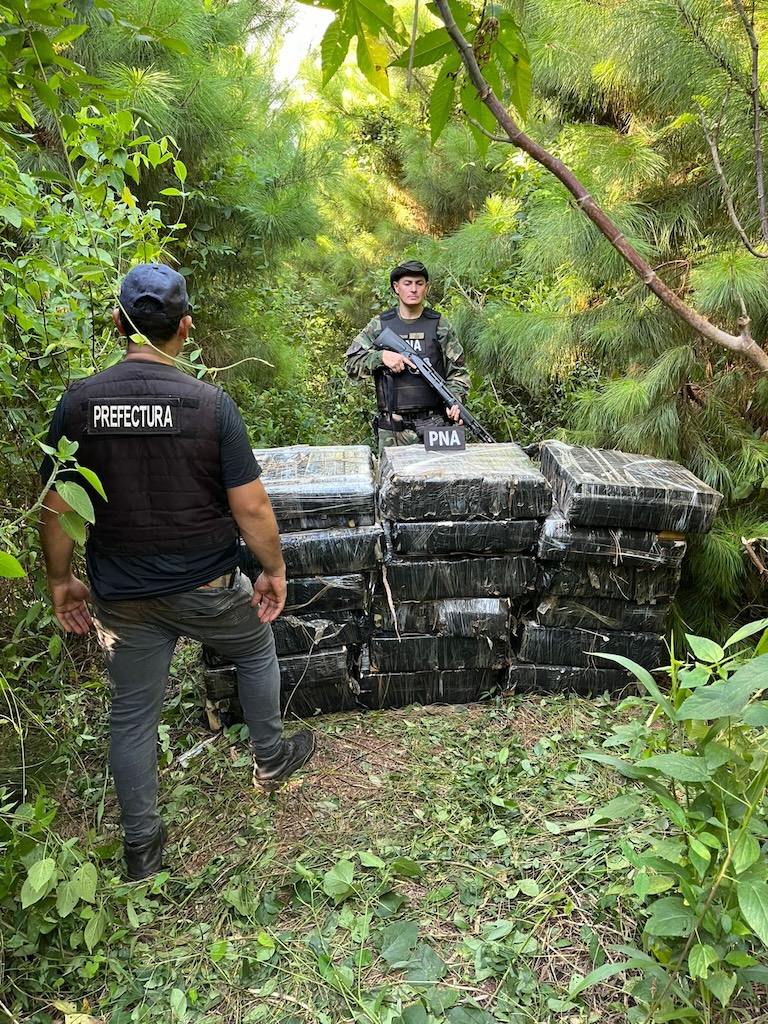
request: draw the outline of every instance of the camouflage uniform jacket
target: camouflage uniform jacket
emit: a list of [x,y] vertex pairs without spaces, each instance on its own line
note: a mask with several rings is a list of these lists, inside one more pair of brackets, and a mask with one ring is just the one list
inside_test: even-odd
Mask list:
[[[465,365],[465,358],[462,346],[452,325],[445,317],[440,316],[437,331],[437,343],[443,354],[446,384],[457,399],[463,403],[470,390],[470,375]],[[346,353],[344,368],[351,379],[362,379],[373,374],[383,366],[382,352],[375,348],[374,342],[383,329],[380,316],[375,316],[355,338]]]

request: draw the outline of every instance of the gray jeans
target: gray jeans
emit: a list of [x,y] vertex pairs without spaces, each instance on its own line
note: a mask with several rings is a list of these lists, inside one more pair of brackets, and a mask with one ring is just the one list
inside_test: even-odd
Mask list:
[[201,641],[231,661],[237,672],[239,698],[250,733],[252,749],[260,761],[278,754],[282,735],[280,708],[280,675],[271,625],[260,621],[250,603],[253,591],[249,578],[238,572],[231,588],[203,588],[171,596],[121,601],[93,601],[93,611],[99,642],[104,654],[111,692],[110,733],[110,761],[127,842],[143,842],[155,835],[160,823],[157,807],[158,783],[157,756],[158,728],[171,660],[180,636]]

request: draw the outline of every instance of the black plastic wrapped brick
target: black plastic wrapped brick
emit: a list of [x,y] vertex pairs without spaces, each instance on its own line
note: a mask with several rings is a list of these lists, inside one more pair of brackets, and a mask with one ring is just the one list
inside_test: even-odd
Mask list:
[[406,560],[398,559],[388,560],[382,569],[394,603],[426,601],[447,598],[501,596],[516,598],[534,590],[536,567],[533,559],[521,554],[500,557],[474,557],[463,559]]
[[427,557],[450,554],[495,554],[518,553],[532,551],[536,543],[540,522],[533,519],[513,519],[509,520],[462,522],[392,522],[389,526],[391,548],[397,555],[411,557]]
[[340,682],[350,686],[349,653],[347,647],[336,648],[280,657],[279,662],[282,688],[291,688],[297,685],[311,685],[327,682]]
[[388,447],[382,450],[379,473],[379,510],[382,517],[394,521],[436,521],[534,519],[545,516],[553,505],[550,485],[517,444],[501,444],[469,444],[464,452],[440,453],[426,452],[420,446]]
[[515,662],[509,668],[506,677],[506,688],[515,693],[531,693],[548,694],[575,693],[583,696],[598,695],[605,693],[613,694],[624,691],[634,692],[637,683],[631,674],[620,670],[551,665],[535,665]]
[[523,626],[518,655],[520,661],[536,664],[599,668],[608,666],[610,661],[594,655],[603,653],[621,656],[630,659],[648,670],[656,670],[669,659],[661,635],[623,631],[601,631],[543,626],[527,621]]
[[604,526],[685,533],[705,533],[710,529],[723,496],[677,463],[631,453],[582,447],[549,440],[541,444],[541,471],[552,486],[556,500],[569,522],[582,526]]
[[578,527],[569,522],[559,509],[554,509],[542,524],[538,545],[538,556],[541,561],[563,562],[592,562],[653,568],[658,566],[679,567],[682,563],[687,547],[684,537],[677,535],[666,536],[656,531],[646,531],[601,527]]
[[373,625],[379,630],[402,634],[429,634],[445,636],[486,637],[503,640],[509,636],[510,614],[509,600],[501,598],[470,598],[446,599],[421,603],[401,603],[395,606],[395,616],[383,596],[375,600],[372,610]]
[[659,568],[654,570],[644,570],[626,566],[613,566],[587,563],[579,564],[556,563],[539,567],[536,588],[540,595],[607,598],[619,601],[632,601],[639,603],[668,602],[677,593],[680,577],[680,569]]
[[[281,534],[281,548],[289,577],[304,577],[319,574],[344,574],[373,569],[382,557],[381,543],[383,531],[380,525],[355,528],[341,528],[326,530],[309,530],[298,533]],[[241,567],[252,579],[260,570],[259,564],[248,548],[241,552]]]
[[364,609],[368,605],[370,586],[369,574],[359,573],[336,575],[317,575],[306,577],[288,578],[285,613],[312,614],[333,611]]
[[360,676],[360,691],[357,698],[359,704],[370,709],[401,708],[415,703],[425,705],[442,703],[449,704],[462,704],[476,701],[487,695],[500,691],[506,682],[506,673],[500,670],[488,670],[478,669],[471,672],[460,670],[435,670],[395,673],[365,673]]
[[353,611],[339,611],[320,616],[283,614],[272,623],[272,627],[278,656],[307,652],[325,648],[362,644],[367,641],[372,632],[372,623],[367,615]]
[[668,603],[640,604],[604,598],[586,598],[546,595],[536,608],[536,621],[541,625],[553,627],[582,628],[597,630],[625,630],[633,632],[664,634],[668,629],[671,607]]
[[508,644],[504,641],[493,641],[483,638],[447,637],[425,635],[421,636],[373,636],[367,645],[371,673],[407,672],[417,670],[468,669],[500,669],[509,662]]

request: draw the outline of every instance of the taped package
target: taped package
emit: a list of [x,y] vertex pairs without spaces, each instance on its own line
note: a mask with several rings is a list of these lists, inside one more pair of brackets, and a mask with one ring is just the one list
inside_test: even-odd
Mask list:
[[676,595],[680,580],[680,570],[667,568],[647,570],[624,566],[617,567],[592,563],[574,564],[560,564],[539,565],[536,590],[543,596],[599,597],[622,601],[633,601],[640,604],[662,601],[666,603]]
[[500,669],[509,662],[509,646],[507,642],[482,638],[452,637],[425,635],[420,636],[410,635],[401,637],[373,636],[368,644],[368,659],[371,673],[406,672],[416,670],[473,669],[479,668]]
[[330,611],[364,609],[368,606],[369,593],[372,586],[370,575],[366,573],[350,573],[350,574],[288,578],[285,611],[295,613],[316,613]]
[[506,683],[506,673],[500,670],[477,669],[470,672],[462,670],[432,670],[396,673],[362,673],[360,677],[360,692],[357,699],[361,705],[370,709],[402,708],[412,704],[428,705],[441,703],[458,704],[473,702],[500,691]]
[[380,456],[379,510],[382,517],[394,521],[433,521],[534,519],[548,515],[552,504],[552,492],[549,484],[520,447],[514,443],[501,444],[470,444],[465,451],[446,453],[426,452],[418,446],[385,447]]
[[604,562],[615,566],[626,565],[652,568],[660,566],[679,567],[682,563],[687,547],[684,536],[653,531],[630,530],[619,527],[578,527],[569,522],[560,509],[555,508],[542,524],[538,545],[538,556],[541,561],[566,562]]
[[662,637],[658,635],[625,631],[601,631],[582,629],[544,626],[531,622],[523,624],[518,654],[519,660],[536,664],[601,668],[611,663],[595,654],[610,654],[627,657],[648,670],[656,670],[669,660]]
[[523,555],[512,555],[501,557],[473,557],[462,559],[407,560],[399,559],[387,560],[381,570],[394,603],[426,601],[447,598],[499,596],[516,598],[535,589],[536,564],[533,558]]
[[670,603],[640,604],[603,598],[574,597],[551,595],[545,595],[536,610],[536,621],[541,625],[553,627],[583,628],[595,630],[627,630],[633,632],[665,634],[669,624],[671,609]]
[[292,688],[298,685],[312,685],[323,682],[341,682],[351,687],[350,653],[346,647],[336,648],[284,656],[278,658],[281,678],[281,688]]
[[330,647],[361,645],[367,641],[372,633],[372,623],[370,618],[363,613],[354,611],[338,611],[322,616],[283,614],[272,623],[272,627],[278,656],[307,652]]
[[445,636],[486,637],[497,640],[505,640],[509,637],[510,614],[509,600],[501,598],[470,598],[446,599],[421,603],[400,603],[394,607],[394,616],[387,601],[382,597],[376,597],[372,609],[373,624],[377,630],[405,634],[429,634]]
[[281,532],[297,532],[304,529],[363,526],[375,523],[375,490],[372,451],[365,445],[351,445],[315,446],[298,445],[266,449],[253,449],[254,455],[262,470],[261,480],[269,496]]
[[720,493],[707,485],[677,463],[636,454],[571,445],[550,439],[541,444],[541,471],[552,486],[556,500],[569,522],[582,526],[603,526],[685,533],[706,533],[711,527],[722,498]]
[[[317,574],[341,574],[373,569],[382,557],[382,526],[378,525],[354,528],[337,528],[326,530],[308,530],[303,532],[282,534],[280,539],[282,552],[286,565],[288,576],[311,576]],[[260,571],[259,563],[247,547],[241,543],[241,568],[253,579]]]
[[411,557],[458,554],[501,554],[531,552],[535,547],[540,525],[539,520],[529,519],[482,521],[394,522],[390,524],[385,523],[385,531],[388,535],[390,549],[396,554]]
[[507,670],[505,688],[514,693],[536,693],[547,694],[574,693],[584,696],[599,695],[603,693],[636,692],[636,681],[630,673],[615,669],[590,668],[567,666],[526,664],[515,662]]

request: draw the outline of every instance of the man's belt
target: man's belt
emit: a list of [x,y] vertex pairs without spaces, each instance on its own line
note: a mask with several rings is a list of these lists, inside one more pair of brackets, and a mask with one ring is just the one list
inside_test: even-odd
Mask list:
[[222,575],[207,583],[200,586],[196,589],[221,588],[229,589],[233,584],[237,570],[235,569]]

